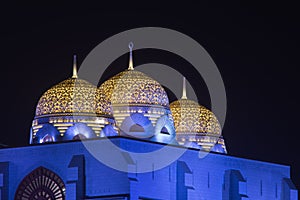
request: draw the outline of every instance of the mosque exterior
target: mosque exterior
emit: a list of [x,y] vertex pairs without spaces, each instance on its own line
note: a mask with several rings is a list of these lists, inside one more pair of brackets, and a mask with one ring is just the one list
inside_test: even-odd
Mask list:
[[[99,199],[133,199],[156,200],[175,199],[179,200],[190,199],[226,200],[245,199],[268,199],[294,200],[298,199],[298,193],[290,177],[290,167],[282,165],[228,156],[225,143],[221,133],[221,127],[215,115],[208,109],[187,97],[184,78],[182,99],[169,103],[167,94],[162,86],[155,80],[143,73],[133,68],[132,49],[131,45],[129,68],[104,82],[101,86],[97,87],[85,80],[79,78],[77,74],[76,57],[74,57],[73,76],[48,89],[40,98],[38,102],[30,133],[30,145],[25,147],[0,149],[0,199],[30,200]],[[184,150],[180,157],[166,166],[138,174],[138,169],[145,164],[135,161],[128,152],[140,153],[156,151],[163,148],[175,153]],[[87,149],[86,145],[98,147],[105,147],[107,140],[124,151],[119,159],[124,161],[129,171],[121,171],[101,162]],[[100,155],[110,155],[110,148],[97,152]],[[148,160],[147,165],[154,166],[154,161]],[[161,159],[168,159],[170,155]],[[112,154],[110,159],[115,159]],[[136,169],[135,174],[131,169]],[[199,158],[200,154],[205,156]]]

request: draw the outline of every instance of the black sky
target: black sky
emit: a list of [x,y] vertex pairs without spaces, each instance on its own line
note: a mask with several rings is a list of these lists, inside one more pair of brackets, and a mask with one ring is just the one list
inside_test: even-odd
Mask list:
[[[300,33],[299,22],[300,16],[296,4],[254,3],[249,4],[245,3],[215,4],[202,3],[195,5],[167,4],[163,5],[147,2],[131,5],[128,1],[128,6],[118,5],[85,5],[67,4],[58,6],[50,5],[46,6],[38,5],[3,5],[0,13],[1,31],[1,77],[0,81],[2,110],[0,142],[12,146],[22,146],[27,145],[29,138],[29,131],[38,99],[48,88],[65,79],[71,75],[72,54],[77,53],[80,63],[95,46],[105,39],[115,34],[128,29],[147,26],[165,27],[179,31],[191,37],[200,43],[209,53],[219,68],[226,88],[228,104],[228,112],[223,132],[228,150],[230,155],[290,165],[294,182],[300,188],[299,127],[299,80],[298,76],[299,60],[299,39]],[[187,63],[175,55],[165,52],[150,50],[142,50],[135,53],[136,65],[155,61],[170,65],[179,70],[182,65],[187,69],[183,73],[197,90],[201,104],[210,107],[210,101],[207,89],[201,78],[195,77]],[[123,55],[110,66],[110,70],[104,77],[109,77],[126,67],[127,57]]]

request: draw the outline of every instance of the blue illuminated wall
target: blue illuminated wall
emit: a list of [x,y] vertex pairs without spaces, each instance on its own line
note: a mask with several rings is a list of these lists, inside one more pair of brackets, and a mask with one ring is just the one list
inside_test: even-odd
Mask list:
[[[165,199],[179,200],[190,199],[228,200],[235,199],[264,199],[268,200],[279,199],[289,200],[290,199],[296,200],[298,194],[290,178],[290,167],[281,165],[245,159],[230,156],[221,154],[212,153],[201,159],[199,159],[197,150],[189,149],[176,161],[164,168],[153,172],[145,173],[128,173],[117,171],[106,166],[94,158],[86,149],[80,141],[63,143],[38,145],[19,148],[14,148],[0,149],[0,190],[1,200],[14,199],[18,186],[25,176],[29,174],[38,167],[44,167],[58,175],[64,182],[66,189],[66,199]],[[161,148],[163,145],[157,143],[141,141],[128,138],[116,137],[110,139],[117,145],[125,149],[136,152],[143,151],[151,151],[154,149]],[[101,145],[105,139],[87,141],[93,145]],[[171,146],[165,148],[170,148],[179,149],[179,147]],[[127,164],[133,166],[137,164],[133,162]]]

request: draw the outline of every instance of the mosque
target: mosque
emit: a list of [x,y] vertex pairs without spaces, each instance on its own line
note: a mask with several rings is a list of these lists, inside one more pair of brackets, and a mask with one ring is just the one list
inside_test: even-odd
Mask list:
[[[48,89],[39,99],[30,132],[30,145],[24,147],[0,149],[0,200],[13,199],[17,200],[112,199],[149,200],[166,200],[203,199],[212,200],[265,199],[298,200],[298,193],[290,177],[290,167],[288,166],[229,156],[221,132],[221,126],[213,112],[187,97],[185,78],[183,78],[182,98],[170,103],[165,89],[156,80],[133,68],[132,45],[130,45],[129,68],[125,70],[107,80],[98,87],[78,77],[75,56],[73,67],[73,76]],[[161,157],[156,155],[146,161],[141,162],[133,156],[140,153],[150,153],[167,148],[167,153]],[[157,167],[157,158],[167,161],[178,154],[178,158],[164,166]],[[113,148],[106,146],[108,141],[120,150],[120,155],[116,157]],[[118,163],[115,168],[113,163],[101,162],[106,159]],[[98,149],[96,153],[89,150],[87,146]],[[120,166],[129,170],[120,170]]]

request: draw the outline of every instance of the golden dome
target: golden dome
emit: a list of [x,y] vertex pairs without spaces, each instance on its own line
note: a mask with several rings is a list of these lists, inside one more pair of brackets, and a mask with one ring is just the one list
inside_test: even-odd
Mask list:
[[176,101],[175,101],[170,104],[170,108],[174,121],[175,128],[177,134],[184,133],[182,134],[189,133],[210,134],[221,136],[221,127],[215,115],[209,110],[203,106],[199,105],[197,102],[187,99],[181,99]]
[[44,93],[40,99],[36,108],[36,118],[43,116],[52,115],[90,115],[111,115],[111,110],[110,105],[105,96],[98,88],[87,81],[77,78],[77,74],[70,78],[65,80],[54,86]]
[[99,88],[104,91],[104,93],[110,101],[112,105],[157,105],[167,107],[169,106],[169,102],[168,97],[163,87],[156,81],[151,78],[145,74],[139,71],[130,68],[116,75],[105,82]]

